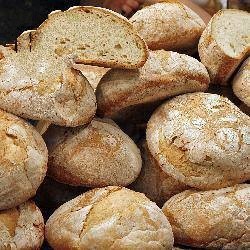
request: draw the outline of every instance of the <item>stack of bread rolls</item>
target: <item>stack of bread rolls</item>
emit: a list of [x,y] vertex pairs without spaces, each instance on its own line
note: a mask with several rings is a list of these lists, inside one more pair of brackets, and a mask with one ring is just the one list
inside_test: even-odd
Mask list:
[[75,7],[65,11],[54,11],[37,30],[26,31],[17,38],[16,45],[0,46],[0,179],[0,249],[100,249],[190,249],[194,248],[221,249],[250,249],[250,187],[247,183],[250,179],[250,117],[237,106],[249,107],[250,81],[249,65],[250,43],[250,13],[237,10],[223,10],[214,15],[207,25],[193,10],[176,1],[162,1],[141,9],[128,20],[120,15],[106,9],[91,7]]

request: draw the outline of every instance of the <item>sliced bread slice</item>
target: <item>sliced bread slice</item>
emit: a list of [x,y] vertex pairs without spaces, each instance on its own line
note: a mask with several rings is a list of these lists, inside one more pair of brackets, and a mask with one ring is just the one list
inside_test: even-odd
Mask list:
[[250,14],[247,12],[239,10],[229,10],[222,10],[215,14],[202,34],[199,43],[199,48],[198,48],[201,61],[208,69],[212,82],[219,84],[226,85],[229,79],[239,65],[250,53]]
[[134,14],[130,20],[133,25],[146,42],[148,46],[151,50],[158,50],[160,49],[171,50],[179,52],[193,51],[194,47],[196,49],[200,37],[202,33],[205,28],[205,24],[203,20],[193,11],[189,8],[181,3],[177,1],[171,1],[169,2],[163,2],[154,4],[148,7],[143,8]]

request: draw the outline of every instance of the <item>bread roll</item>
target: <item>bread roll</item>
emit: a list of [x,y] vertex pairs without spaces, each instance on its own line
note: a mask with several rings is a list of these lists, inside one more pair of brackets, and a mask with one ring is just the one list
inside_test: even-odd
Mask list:
[[250,14],[240,10],[222,10],[218,12],[213,16],[205,30],[203,32],[199,42],[199,54],[201,61],[207,68],[209,72],[211,80],[214,83],[226,85],[229,79],[239,65],[250,52]]
[[236,76],[234,77],[232,85],[233,86],[233,90],[236,96],[249,107],[250,107],[250,57],[248,57],[248,58],[243,64],[239,70]]
[[108,249],[112,250],[129,249],[168,249],[172,249],[173,243],[173,237],[171,228],[166,218],[159,208],[142,194],[134,192],[128,189],[120,187],[105,187],[107,188],[95,189],[90,191],[66,203],[57,209],[47,222],[46,227],[46,238],[49,243],[55,250],[60,249],[68,250],[73,249],[77,250],[84,249]]
[[250,214],[250,184],[242,184],[231,187],[217,190],[201,192],[189,190],[176,195],[166,202],[162,210],[167,217],[172,227],[176,243],[178,243],[189,246],[206,248],[209,249],[229,249],[233,250],[238,249],[249,249],[250,245],[250,226],[249,222]]
[[193,187],[204,190],[215,189],[228,186],[246,181],[250,179],[250,163],[249,159],[250,149],[250,118],[239,110],[237,107],[226,98],[215,94],[203,93],[193,93],[179,96],[168,101],[158,108],[150,119],[147,129],[147,141],[150,151],[165,172],[181,182]]
[[151,51],[149,58],[144,66],[138,70],[124,70],[112,69],[102,78],[97,88],[96,92],[98,107],[98,115],[117,119],[120,112],[123,113],[119,116],[125,116],[138,106],[141,111],[145,109],[143,105],[140,109],[139,105],[142,105],[166,99],[166,98],[180,94],[198,91],[205,91],[208,87],[210,81],[208,73],[204,65],[203,65],[197,60],[189,56],[169,51],[159,50],[161,51]]
[[0,211],[0,249],[3,250],[12,249],[25,250],[29,250],[40,249],[44,239],[44,222],[43,217],[38,207],[32,201],[28,201],[15,208],[10,209],[2,211]]
[[15,116],[0,110],[0,180],[1,178],[0,187],[0,210],[12,208],[24,202],[34,196],[39,186],[42,182],[46,173],[47,167],[48,155],[46,146],[42,138],[32,126]]
[[161,49],[177,51],[180,52],[193,50],[197,45],[202,32],[205,28],[205,24],[203,20],[193,11],[189,8],[181,3],[177,1],[170,1],[168,2],[157,3],[155,4],[144,8],[135,13],[130,20],[130,21],[138,32],[146,42],[148,46],[151,50],[157,50]]
[[76,185],[90,187],[100,187],[110,185],[126,186],[136,179],[141,169],[141,158],[139,149],[131,139],[117,127],[104,121],[94,120],[86,127],[79,127],[74,129],[55,127],[49,129],[45,135],[45,139],[47,143],[49,152],[49,164],[48,175],[60,182],[71,185]]
[[132,182],[131,188],[139,192],[143,193],[151,200],[157,203],[158,206],[160,207],[170,198],[174,195],[179,193],[189,188],[189,187],[182,183],[181,183],[165,173],[160,167],[149,151],[147,146],[146,141],[141,141],[140,147],[142,158],[142,169],[139,176],[133,184]]

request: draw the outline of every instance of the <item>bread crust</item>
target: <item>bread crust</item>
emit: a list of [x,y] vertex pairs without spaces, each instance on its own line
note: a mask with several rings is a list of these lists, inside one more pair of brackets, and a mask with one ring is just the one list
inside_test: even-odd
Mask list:
[[247,58],[239,70],[237,74],[234,78],[232,84],[233,90],[236,96],[245,104],[249,107],[250,107],[250,57]]
[[40,249],[44,239],[44,221],[41,212],[34,202],[28,201],[15,208],[10,209],[6,210],[0,212],[0,249],[8,249],[29,250]]
[[168,101],[156,110],[148,122],[147,131],[147,141],[150,151],[165,172],[180,181],[190,186],[198,189],[207,190],[230,186],[239,183],[249,180],[250,176],[250,164],[249,160],[250,146],[249,138],[250,128],[250,118],[242,112],[232,103],[226,98],[215,94],[203,93],[193,93],[179,96]]
[[161,51],[151,51],[149,58],[145,65],[140,70],[121,70],[113,69],[104,75],[99,84],[96,91],[98,111],[97,112],[100,116],[111,117],[111,118],[119,116],[119,112],[129,108],[135,108],[140,105],[156,102],[180,94],[198,91],[204,91],[208,88],[210,80],[206,68],[197,60],[189,56],[169,51],[159,50]]
[[152,202],[146,198],[143,194],[137,193],[128,189],[119,187],[107,187],[99,189],[94,189],[66,203],[56,210],[46,223],[46,238],[51,246],[55,249],[65,250],[70,249],[109,249],[113,250],[128,249],[172,249],[173,243],[173,237],[171,228],[166,218],[158,207]]
[[38,188],[44,179],[47,169],[48,154],[46,146],[42,138],[33,127],[21,119],[15,116],[0,110],[0,172],[1,179],[0,188],[0,210],[11,208],[16,206],[24,202],[35,195]]
[[130,19],[130,21],[141,36],[146,42],[150,50],[157,50],[161,49],[170,50],[181,52],[192,50],[197,46],[199,38],[202,32],[205,28],[205,24],[203,20],[193,11],[189,8],[180,2],[176,1],[165,2],[157,3],[150,6],[144,8],[135,13]]
[[200,38],[198,46],[199,55],[202,63],[205,65],[208,70],[211,80],[211,82],[216,84],[227,85],[230,78],[236,69],[240,64],[250,53],[250,45],[236,57],[232,57],[227,54],[222,47],[220,47],[215,38],[213,29],[214,23],[218,19],[226,12],[237,13],[245,13],[244,11],[236,10],[221,10],[214,15],[203,32]]
[[176,244],[177,243],[189,246],[211,249],[233,250],[238,249],[248,249],[250,245],[250,231],[249,226],[250,208],[249,204],[250,196],[250,184],[240,184],[232,187],[209,191],[201,192],[189,190],[175,196],[166,202],[162,210],[169,220],[173,230]]
[[110,185],[126,186],[136,179],[141,169],[141,160],[140,151],[131,139],[117,127],[104,121],[94,119],[87,127],[80,127],[73,129],[55,127],[48,130],[44,137],[48,146],[49,154],[48,175],[60,182],[71,185],[93,187],[100,187]]

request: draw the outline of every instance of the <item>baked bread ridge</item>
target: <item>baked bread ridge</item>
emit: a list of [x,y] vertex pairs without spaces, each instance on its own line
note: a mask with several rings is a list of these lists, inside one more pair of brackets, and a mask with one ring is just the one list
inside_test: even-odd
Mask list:
[[1,177],[0,192],[0,210],[11,208],[16,206],[24,202],[34,196],[38,188],[42,182],[46,174],[47,168],[48,154],[46,146],[40,134],[30,125],[21,119],[4,111],[0,110],[0,173]]
[[170,51],[158,50],[160,51],[150,51],[149,58],[143,67],[137,70],[126,70],[112,69],[104,75],[97,87],[96,93],[98,110],[97,113],[101,116],[116,117],[118,112],[131,106],[148,103],[152,103],[161,100],[180,94],[198,91],[204,91],[208,88],[210,80],[206,68],[197,60],[189,56]]
[[[243,34],[242,27],[249,31],[244,31],[245,33],[250,32],[250,14],[246,12],[241,10],[231,9],[224,9],[226,10],[221,10],[214,15],[201,35],[198,47],[199,54],[201,61],[207,68],[211,78],[211,82],[218,84],[227,85],[228,81],[236,69],[240,64],[250,53],[250,44],[249,37]],[[232,19],[227,25],[224,19],[225,27],[217,27],[215,23],[220,21],[220,19],[225,18],[222,16],[228,17],[229,20]],[[233,37],[232,34],[237,32],[236,31],[241,30],[241,35],[240,34],[235,38],[235,42],[230,41],[227,37]],[[220,44],[222,43],[216,35],[219,36],[219,29],[222,33],[220,39],[225,39],[225,44]],[[239,44],[243,44],[241,50],[236,52],[236,47]],[[242,22],[241,24],[238,23],[233,19],[235,14],[235,20]],[[234,23],[235,27],[229,27],[233,25]],[[243,20],[243,15],[246,17]],[[230,29],[229,33],[226,32]],[[239,15],[241,17],[239,20]],[[232,50],[230,53],[230,49]]]
[[157,206],[142,194],[120,187],[111,186],[103,188],[94,189],[64,204],[55,211],[46,223],[46,228],[45,232],[46,238],[53,249],[117,249],[172,249],[173,245],[173,235],[169,224],[165,216]]
[[39,249],[42,245],[44,238],[44,220],[41,212],[38,208],[33,201],[28,201],[16,207],[8,210],[0,211],[0,249],[24,249],[26,250]]
[[250,107],[250,57],[248,57],[244,62],[234,78],[232,83],[233,91],[238,98],[245,104],[249,107]]
[[130,21],[143,39],[145,40],[150,50],[157,50],[161,49],[170,50],[181,52],[192,50],[197,46],[200,36],[202,32],[205,28],[205,24],[203,20],[192,10],[180,2],[178,1],[167,1],[154,4],[144,8],[136,12],[130,19]]
[[169,220],[172,227],[175,239],[175,243],[177,243],[189,246],[211,249],[248,249],[250,245],[249,216],[250,216],[250,206],[249,202],[250,198],[250,184],[240,184],[235,186],[221,189],[201,192],[193,190],[188,190],[176,195],[166,202],[162,210]]
[[226,98],[215,94],[205,93],[192,93],[176,97],[166,102],[155,111],[148,123],[146,134],[148,146],[150,151],[163,170],[177,180],[189,186],[204,190],[215,189],[229,186],[249,180],[250,176],[250,166],[249,159],[250,145],[249,141],[250,125],[250,117],[239,110],[239,108],[232,103]]
[[130,187],[134,190],[138,192],[144,193],[148,198],[156,203],[161,208],[165,202],[174,195],[179,193],[190,188],[188,186],[176,180],[172,177],[166,174],[160,167],[157,162],[151,154],[149,150],[147,145],[146,140],[140,141],[139,147],[141,152],[142,158],[142,169],[138,178],[132,183]]
[[50,128],[45,135],[45,140],[47,143],[49,154],[48,175],[59,182],[71,185],[91,187],[99,187],[113,185],[126,186],[133,182],[139,175],[141,168],[141,158],[140,151],[130,137],[125,134],[121,129],[105,120],[98,119],[94,119],[88,126],[75,128],[74,129],[54,127]]

